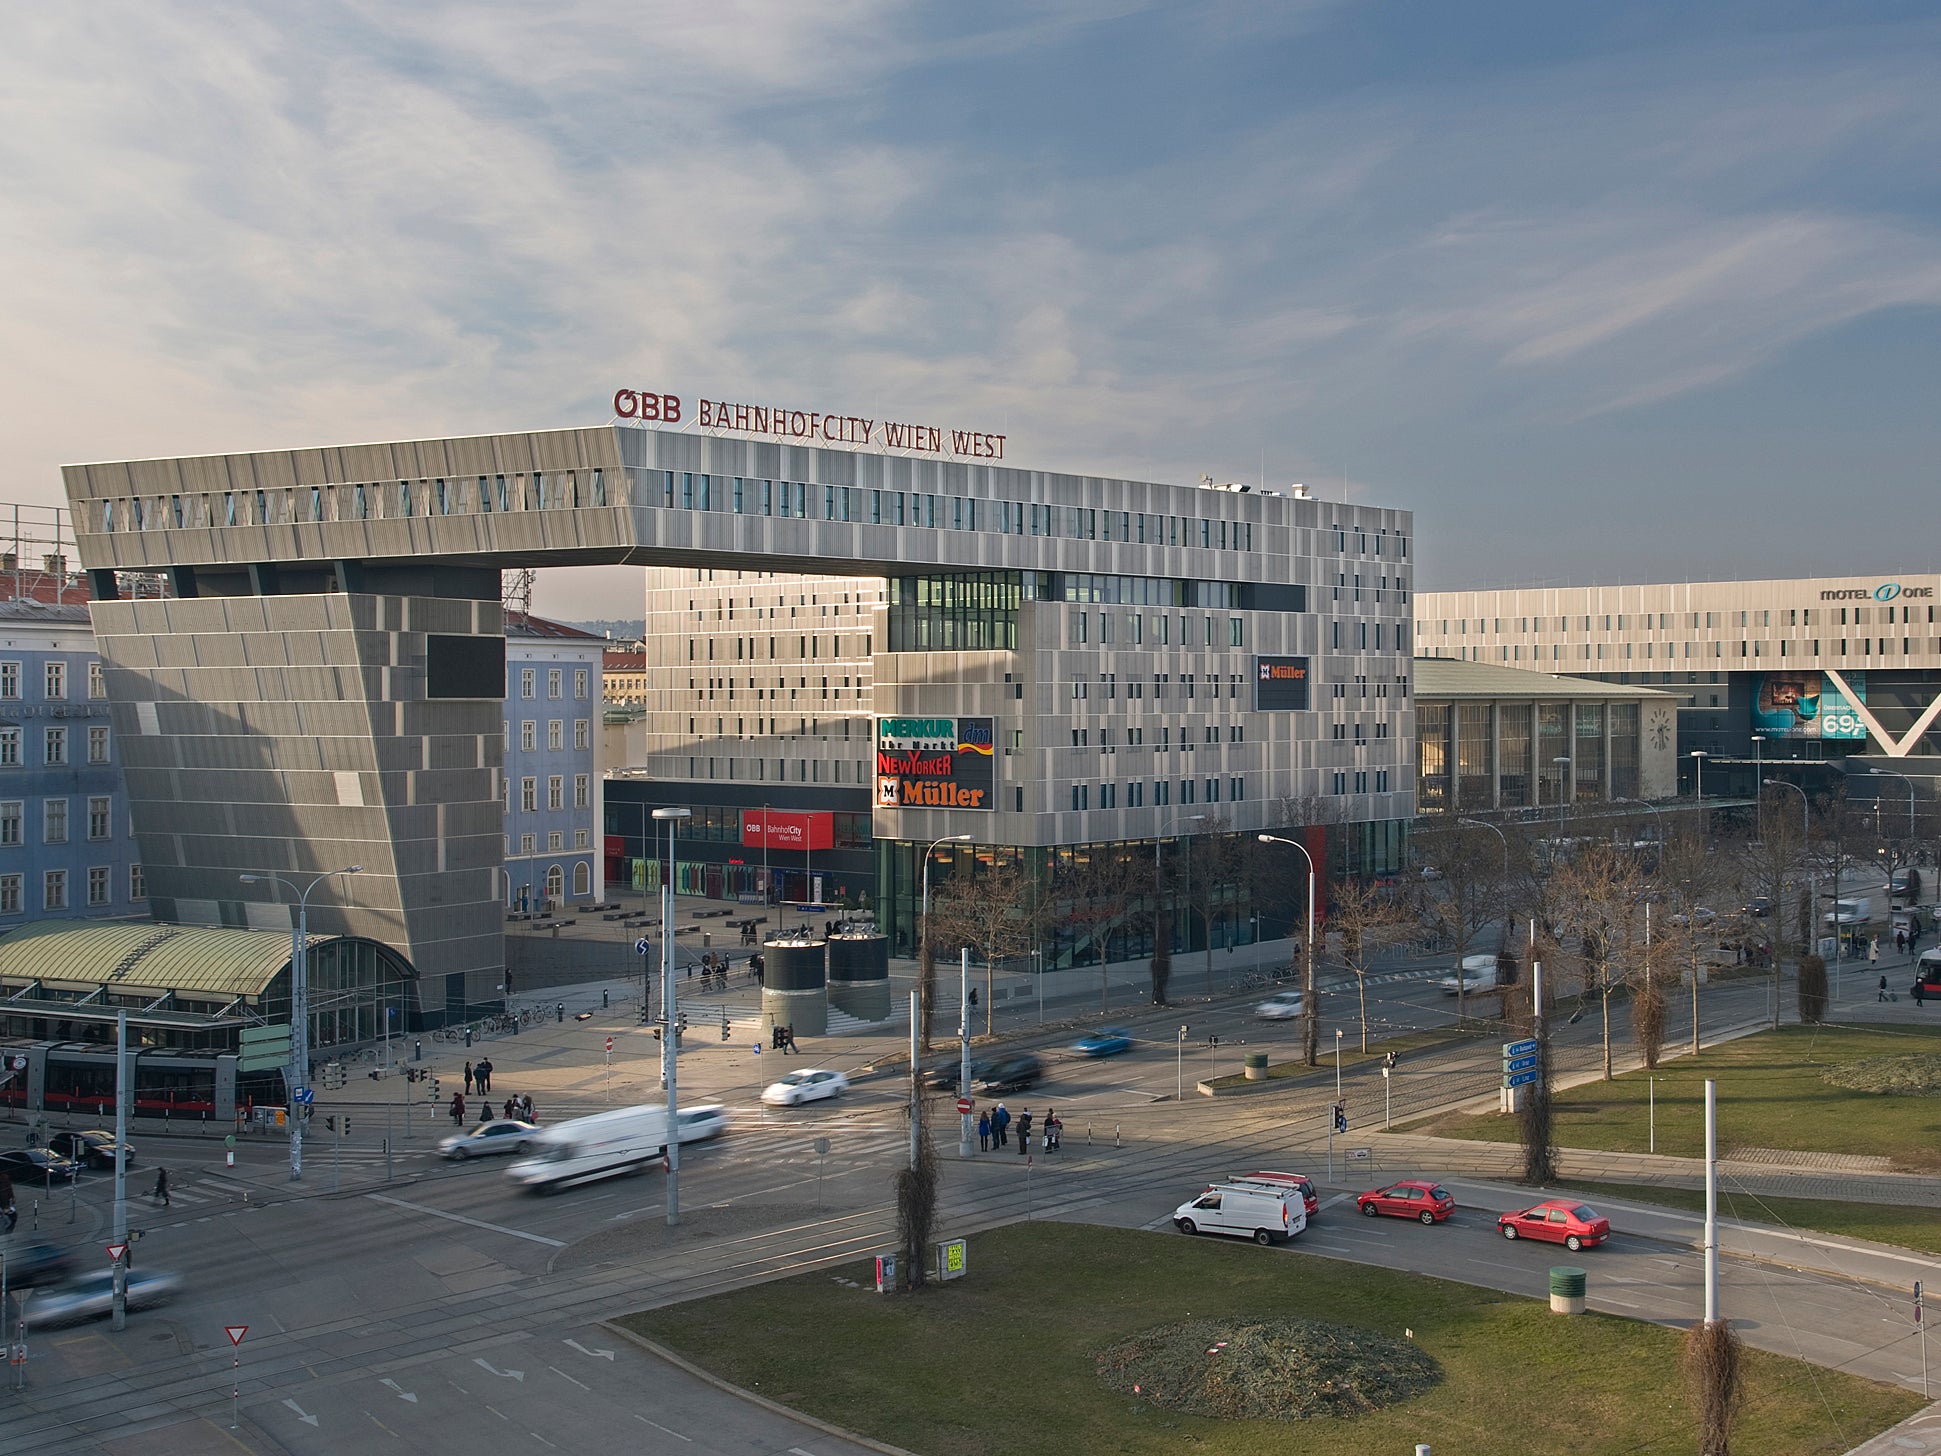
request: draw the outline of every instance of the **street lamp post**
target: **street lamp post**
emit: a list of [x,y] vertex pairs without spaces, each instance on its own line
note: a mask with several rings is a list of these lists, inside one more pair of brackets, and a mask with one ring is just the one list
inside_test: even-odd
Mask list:
[[1699,814],[1699,825],[1701,836],[1705,830],[1702,801],[1703,793],[1703,762],[1709,755],[1707,751],[1694,749],[1689,754],[1695,765],[1695,805]]
[[[1480,827],[1495,833],[1501,842],[1503,853],[1503,873],[1502,877],[1503,913],[1502,944],[1506,944],[1509,931],[1508,916],[1510,869],[1510,850],[1507,837],[1499,826],[1486,821],[1465,818],[1458,821],[1462,825],[1470,827]],[[1458,988],[1465,988],[1465,973],[1459,964],[1458,969]]]
[[1908,835],[1910,847],[1914,838],[1915,824],[1915,791],[1913,781],[1907,775],[1870,766],[1867,771],[1870,776],[1887,776],[1901,779],[1908,786]]
[[662,865],[662,1070],[667,1099],[667,1145],[665,1218],[670,1227],[679,1225],[678,1171],[679,1161],[677,1061],[679,1031],[676,982],[674,971],[675,942],[674,877],[676,823],[691,818],[692,810],[684,807],[654,808],[651,818],[667,823],[667,852]]
[[332,876],[362,872],[359,864],[317,874],[300,888],[295,882],[275,874],[243,874],[238,877],[243,884],[276,883],[299,895],[299,915],[292,939],[291,1013],[291,1047],[288,1079],[290,1171],[291,1182],[302,1179],[302,1109],[297,1100],[299,1091],[307,1089],[309,1080],[308,1030],[307,899],[316,886]]
[[[926,847],[923,857],[919,938],[919,975],[923,974],[928,964],[926,953],[930,948],[930,905],[929,880],[932,856],[937,845],[946,842],[969,842],[973,838],[968,832],[939,836]],[[970,1027],[968,1011],[968,949],[961,958],[960,1013],[960,1061],[959,1100],[968,1097],[970,1090]],[[909,1141],[910,1167],[917,1167],[920,1130],[920,1074],[913,1057],[911,1072],[911,1111]],[[970,1159],[973,1124],[969,1113],[960,1113],[959,1159]],[[926,998],[933,992],[926,983],[920,989]]]
[[[1200,822],[1206,817],[1203,813],[1184,816],[1174,815],[1161,828],[1155,839],[1155,940],[1158,933],[1158,911],[1164,899],[1163,874],[1163,844],[1166,833],[1182,822]],[[1186,895],[1190,903],[1191,854],[1189,845],[1186,855]],[[1187,905],[1188,948],[1190,952],[1190,921],[1191,907]],[[1170,920],[1166,926],[1170,936]]]
[[1314,940],[1317,873],[1311,854],[1306,846],[1298,841],[1284,837],[1262,833],[1257,836],[1259,842],[1281,844],[1294,848],[1301,853],[1308,869],[1306,920],[1306,934],[1304,942],[1303,1014],[1311,1020],[1319,1013],[1314,1001]]
[[1802,801],[1802,836],[1810,834],[1809,818],[1810,810],[1810,802],[1805,791],[1800,785],[1784,780],[1761,778],[1761,787],[1779,787],[1791,790],[1800,794]]

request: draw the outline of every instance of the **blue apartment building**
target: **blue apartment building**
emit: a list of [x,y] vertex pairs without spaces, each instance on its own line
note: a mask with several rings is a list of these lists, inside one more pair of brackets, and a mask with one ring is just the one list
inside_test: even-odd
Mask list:
[[144,915],[149,907],[99,661],[83,591],[51,590],[0,598],[0,931],[33,919]]
[[510,610],[505,617],[507,676],[503,777],[505,812],[505,902],[509,911],[537,913],[573,902],[599,898],[603,891],[603,861],[596,827],[602,823],[602,787],[596,759],[602,700],[603,637]]

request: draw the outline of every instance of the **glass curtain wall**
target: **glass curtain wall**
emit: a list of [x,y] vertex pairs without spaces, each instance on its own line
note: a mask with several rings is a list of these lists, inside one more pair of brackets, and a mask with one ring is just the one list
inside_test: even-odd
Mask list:
[[1609,704],[1611,755],[1611,779],[1612,793],[1615,798],[1638,798],[1640,779],[1640,709],[1636,702]]
[[1416,709],[1418,741],[1418,810],[1423,813],[1445,812],[1449,807],[1450,774],[1449,761],[1449,737],[1451,721],[1451,705],[1447,703],[1419,703]]
[[1457,757],[1459,781],[1458,804],[1463,811],[1493,808],[1493,774],[1491,732],[1491,706],[1486,703],[1462,703],[1457,705]]
[[1500,805],[1505,808],[1531,807],[1533,741],[1532,736],[1534,708],[1531,703],[1499,703],[1499,769]]
[[1546,703],[1537,706],[1538,732],[1538,775],[1539,793],[1538,806],[1554,806],[1562,803],[1566,797],[1563,776],[1564,767],[1555,760],[1568,756],[1571,745],[1569,711],[1567,705]]
[[1605,706],[1598,703],[1574,705],[1575,731],[1575,796],[1578,802],[1599,801],[1604,798],[1605,760],[1604,728],[1605,722]]

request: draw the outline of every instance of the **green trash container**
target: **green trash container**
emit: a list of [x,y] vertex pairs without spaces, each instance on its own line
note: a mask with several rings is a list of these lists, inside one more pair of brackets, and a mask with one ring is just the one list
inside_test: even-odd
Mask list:
[[1568,1266],[1552,1266],[1549,1272],[1550,1290],[1550,1307],[1553,1312],[1568,1314],[1584,1313],[1587,1273],[1583,1268]]
[[1251,1051],[1244,1054],[1244,1076],[1246,1081],[1258,1081],[1267,1079],[1268,1053]]

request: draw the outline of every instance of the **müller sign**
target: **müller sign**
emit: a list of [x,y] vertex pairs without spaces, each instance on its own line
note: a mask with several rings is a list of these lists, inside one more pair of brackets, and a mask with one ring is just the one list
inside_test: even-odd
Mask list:
[[[1004,459],[1006,435],[787,408],[701,399],[697,400],[693,422],[698,428],[786,439],[940,455],[948,458],[996,460]],[[622,388],[613,395],[614,412],[619,418],[668,424],[688,423],[681,396]]]

